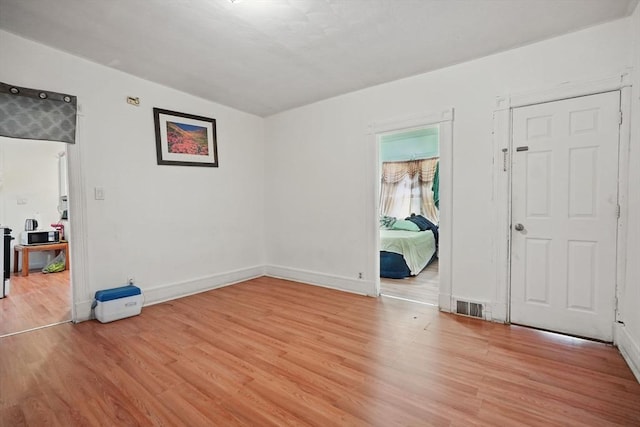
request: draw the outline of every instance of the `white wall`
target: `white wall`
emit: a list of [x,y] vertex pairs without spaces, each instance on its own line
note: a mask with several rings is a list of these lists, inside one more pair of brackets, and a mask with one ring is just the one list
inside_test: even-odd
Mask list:
[[[635,62],[634,112],[639,111],[638,9],[632,17],[452,67],[352,93],[262,119],[122,73],[0,31],[0,81],[77,95],[81,109],[79,143],[70,149],[81,157],[82,183],[81,195],[87,230],[87,283],[77,284],[79,307],[85,309],[95,290],[116,286],[132,275],[153,301],[212,287],[261,273],[265,263],[269,272],[368,294],[375,280],[368,242],[372,241],[365,219],[374,203],[373,183],[368,179],[375,168],[374,145],[364,131],[370,123],[455,107],[453,170],[453,294],[472,300],[493,301],[496,290],[492,227],[494,204],[492,165],[492,117],[496,96],[552,87],[564,82],[588,81],[616,75]],[[156,166],[152,106],[217,118],[220,169]],[[640,316],[634,305],[640,298],[640,214],[640,198],[634,184],[629,201],[630,234],[625,309],[628,336],[640,343]],[[640,182],[639,114],[635,114],[630,183]],[[125,104],[126,95],[141,97],[142,105],[137,108]],[[93,200],[93,187],[105,187],[106,200]]]
[[[631,64],[630,19],[623,19],[514,50],[312,104],[270,117],[266,121],[266,160],[269,170],[266,181],[267,249],[268,272],[295,278],[308,277],[321,284],[369,293],[375,280],[374,264],[367,259],[370,253],[367,247],[370,236],[364,220],[374,202],[373,182],[367,180],[372,166],[374,145],[365,133],[368,124],[420,113],[438,112],[450,107],[455,109],[453,143],[452,294],[471,300],[492,301],[496,298],[496,271],[493,256],[493,220],[495,213],[492,168],[492,116],[497,96],[553,87],[565,82],[587,81],[618,75]],[[359,271],[365,272],[364,280],[356,280]]]
[[628,208],[627,215],[628,220],[626,277],[624,282],[625,288],[621,304],[623,325],[618,338],[619,347],[625,355],[636,376],[640,382],[640,312],[638,308],[640,303],[640,6],[637,6],[632,17],[632,21],[633,76],[631,130],[631,143],[630,147]]
[[[23,140],[0,137],[0,207],[0,224],[7,226],[13,230],[12,235],[16,238],[15,243],[24,229],[25,219],[30,218],[38,219],[40,229],[51,229],[50,224],[59,222],[58,201],[59,186],[58,177],[58,153],[64,152],[66,144],[58,142]],[[42,268],[54,253],[38,252],[32,254],[30,258],[30,268]]]
[[[264,262],[263,219],[264,215],[263,190],[264,163],[263,158],[263,119],[152,83],[0,31],[0,80],[15,85],[45,89],[77,95],[80,108],[79,140],[70,150],[81,157],[82,187],[80,196],[83,201],[87,239],[86,283],[75,283],[78,318],[85,318],[89,313],[88,308],[96,290],[122,285],[131,275],[146,293],[147,303],[180,295],[262,274]],[[162,166],[156,164],[153,106],[217,119],[219,168]],[[125,103],[127,95],[140,97],[141,107],[134,107]],[[94,200],[94,187],[104,187],[105,200]],[[73,172],[75,166],[70,155],[69,168]]]

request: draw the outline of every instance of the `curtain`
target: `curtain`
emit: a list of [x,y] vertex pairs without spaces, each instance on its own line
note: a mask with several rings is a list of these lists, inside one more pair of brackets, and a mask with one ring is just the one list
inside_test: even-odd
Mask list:
[[438,211],[434,203],[432,189],[438,158],[400,162],[384,162],[382,166],[380,202],[380,215],[404,218],[412,213],[421,214],[437,224],[438,220]]
[[439,209],[439,160],[436,165],[435,174],[432,187],[433,196],[435,207]]
[[407,191],[408,180],[412,176],[409,169],[410,165],[406,162],[384,162],[382,169],[382,174],[380,202],[381,215],[397,217],[402,215],[400,212],[402,208],[410,199],[410,191]]
[[439,219],[439,212],[433,197],[433,188],[434,180],[438,166],[438,158],[433,158],[429,159],[421,160],[420,176],[421,204],[422,215],[426,217],[431,221],[438,225]]
[[0,82],[0,136],[27,139],[58,141],[69,143],[75,143],[77,104],[77,97],[53,92],[15,86]]
[[383,183],[381,190],[381,214],[385,216],[396,217],[404,217],[408,216],[407,212],[411,212],[411,207],[414,202],[415,197],[413,191],[416,186],[414,177],[405,174],[398,182],[392,183]]

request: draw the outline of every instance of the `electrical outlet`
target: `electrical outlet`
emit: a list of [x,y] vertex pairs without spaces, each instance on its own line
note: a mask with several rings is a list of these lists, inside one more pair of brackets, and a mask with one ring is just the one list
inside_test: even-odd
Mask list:
[[104,200],[105,198],[105,192],[103,187],[95,187],[94,190],[94,196],[95,200]]
[[135,278],[132,276],[131,276],[127,279],[127,283],[130,285],[134,285],[135,281]]
[[358,279],[362,279],[363,278],[363,274],[364,273],[360,272],[358,274]]

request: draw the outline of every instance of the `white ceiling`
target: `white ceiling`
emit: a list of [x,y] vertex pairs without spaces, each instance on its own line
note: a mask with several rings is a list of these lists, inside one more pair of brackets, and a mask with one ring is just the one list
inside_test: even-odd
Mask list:
[[16,34],[152,81],[260,116],[265,116],[355,90],[444,67],[623,17],[631,13],[639,0],[244,0],[233,4],[228,0],[0,0],[0,28]]

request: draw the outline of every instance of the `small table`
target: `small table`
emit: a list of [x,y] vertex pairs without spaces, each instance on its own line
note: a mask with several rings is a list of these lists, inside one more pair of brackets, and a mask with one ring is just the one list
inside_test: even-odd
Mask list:
[[22,271],[21,275],[25,277],[29,275],[29,252],[48,251],[54,250],[57,256],[61,250],[65,250],[65,269],[69,269],[70,261],[68,251],[68,242],[59,242],[61,243],[56,243],[32,245],[24,245],[16,244],[14,247],[14,273],[18,273],[18,253],[22,251]]

